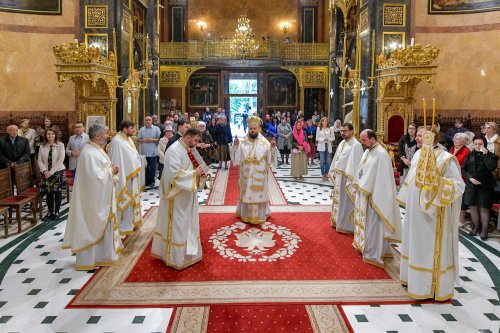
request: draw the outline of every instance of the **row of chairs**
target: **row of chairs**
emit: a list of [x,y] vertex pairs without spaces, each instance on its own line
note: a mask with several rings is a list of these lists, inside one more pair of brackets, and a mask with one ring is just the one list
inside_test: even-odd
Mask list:
[[[9,224],[14,221],[13,212],[15,211],[15,219],[18,225],[17,232],[19,233],[31,228],[37,224],[37,212],[41,221],[42,218],[43,204],[43,199],[38,186],[40,179],[39,173],[35,170],[35,177],[33,177],[31,162],[21,164],[17,165],[13,168],[8,168],[0,169],[0,215],[3,216],[3,222],[5,238],[9,237]],[[69,189],[73,184],[73,180],[70,173],[66,174],[68,185],[66,188],[66,197],[68,204],[70,199]],[[29,226],[23,230],[22,221],[24,219],[32,222]],[[27,207],[29,213],[22,217],[22,212]],[[14,184],[17,191],[14,194]]]

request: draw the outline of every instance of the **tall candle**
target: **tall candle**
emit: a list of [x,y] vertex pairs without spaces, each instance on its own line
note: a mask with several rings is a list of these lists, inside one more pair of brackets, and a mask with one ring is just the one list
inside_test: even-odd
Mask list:
[[432,130],[434,127],[435,114],[436,108],[436,103],[435,98],[433,98],[432,105]]
[[374,77],[374,73],[375,57],[375,32],[373,32],[372,35],[372,54],[371,71],[371,77]]
[[149,59],[148,55],[149,41],[149,37],[147,34],[146,38],[145,55],[145,83],[147,87],[148,82],[149,68]]
[[133,51],[133,27],[132,18],[130,18],[130,27],[129,46],[129,68],[132,69],[134,68]]
[[424,128],[426,128],[426,101],[424,97],[423,100],[423,110],[424,124]]
[[116,31],[114,27],[113,29],[113,44],[115,60],[115,68],[117,72],[118,70],[117,59],[118,57],[117,50],[116,35]]

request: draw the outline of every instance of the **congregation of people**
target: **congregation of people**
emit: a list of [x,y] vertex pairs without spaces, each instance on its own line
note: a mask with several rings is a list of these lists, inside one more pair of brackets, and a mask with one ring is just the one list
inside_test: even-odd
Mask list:
[[[47,117],[37,131],[30,128],[28,118],[22,121],[19,129],[15,124],[7,127],[7,136],[0,138],[0,168],[15,168],[17,164],[32,163],[39,174],[39,189],[47,204],[46,221],[57,219],[60,213],[62,192],[67,187],[65,157],[74,182],[63,246],[76,254],[76,269],[87,270],[112,264],[123,247],[121,238],[141,228],[143,222],[141,210],[141,154],[146,158],[145,189],[158,189],[160,201],[151,253],[170,267],[181,270],[202,260],[197,192],[206,186],[205,181],[210,167],[228,169],[232,163],[240,166],[238,184],[240,196],[235,214],[246,223],[263,224],[271,214],[268,190],[269,175],[278,167],[290,165],[290,174],[296,181],[303,181],[315,159],[319,158],[320,180],[332,183],[330,224],[338,233],[353,234],[353,247],[368,264],[384,268],[386,258],[392,256],[391,243],[401,243],[401,281],[412,298],[444,300],[452,298],[458,269],[458,227],[466,225],[466,212],[470,213],[471,235],[487,240],[491,208],[495,197],[494,189],[499,176],[500,139],[496,122],[484,123],[481,135],[476,135],[467,130],[459,119],[446,133],[440,133],[440,125],[423,127],[411,122],[398,144],[400,184],[398,188],[394,180],[394,163],[385,145],[379,142],[376,131],[365,129],[356,139],[354,125],[337,120],[330,126],[328,117],[322,117],[316,112],[306,121],[303,113],[277,112],[264,115],[260,112],[245,117],[247,131],[242,139],[232,135],[229,116],[220,108],[213,113],[207,108],[202,115],[169,114],[161,124],[156,116],[146,116],[140,130],[130,119],[121,122],[113,139],[109,143],[109,130],[105,125],[93,124],[85,134],[85,123],[77,122],[66,147],[62,142],[59,128]],[[404,224],[401,219],[400,206],[405,207]],[[136,134],[139,150],[132,139]]]

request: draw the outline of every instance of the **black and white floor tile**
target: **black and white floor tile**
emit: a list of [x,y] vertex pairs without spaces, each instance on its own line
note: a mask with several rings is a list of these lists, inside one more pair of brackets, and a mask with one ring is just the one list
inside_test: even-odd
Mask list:
[[[66,305],[91,276],[93,272],[81,272],[73,270],[74,258],[70,252],[60,248],[64,232],[68,206],[66,202],[62,208],[62,216],[58,221],[42,223],[30,232],[5,239],[0,237],[0,332],[165,332],[173,310],[168,308],[100,309],[65,309]],[[379,333],[390,333],[437,332],[456,333],[469,332],[496,333],[500,331],[500,245],[497,240],[482,241],[461,233],[460,240],[460,277],[456,288],[455,299],[452,303],[430,304],[375,305],[349,305],[342,308],[354,332]],[[276,176],[286,198],[290,204],[305,205],[330,204],[331,184],[323,182],[317,166],[311,167],[305,181],[295,181],[290,176],[289,166],[281,166],[276,171]],[[151,188],[141,194],[143,214],[159,203],[158,188]],[[204,204],[208,195],[208,189],[199,193],[199,202]]]

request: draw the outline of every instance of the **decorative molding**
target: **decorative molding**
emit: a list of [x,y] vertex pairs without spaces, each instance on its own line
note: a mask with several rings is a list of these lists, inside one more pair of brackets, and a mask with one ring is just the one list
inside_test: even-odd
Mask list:
[[300,5],[303,6],[318,6],[318,0],[300,0]]
[[187,0],[169,0],[168,3],[168,5],[177,5],[186,6],[187,4]]
[[108,28],[108,5],[85,5],[85,28]]
[[324,86],[326,82],[326,73],[324,72],[310,71],[306,71],[304,75],[304,86]]
[[383,26],[400,27],[406,27],[406,4],[392,4],[384,3],[383,8]]
[[161,72],[160,79],[160,84],[171,85],[180,85],[181,83],[181,71],[179,70],[177,71],[169,71]]

